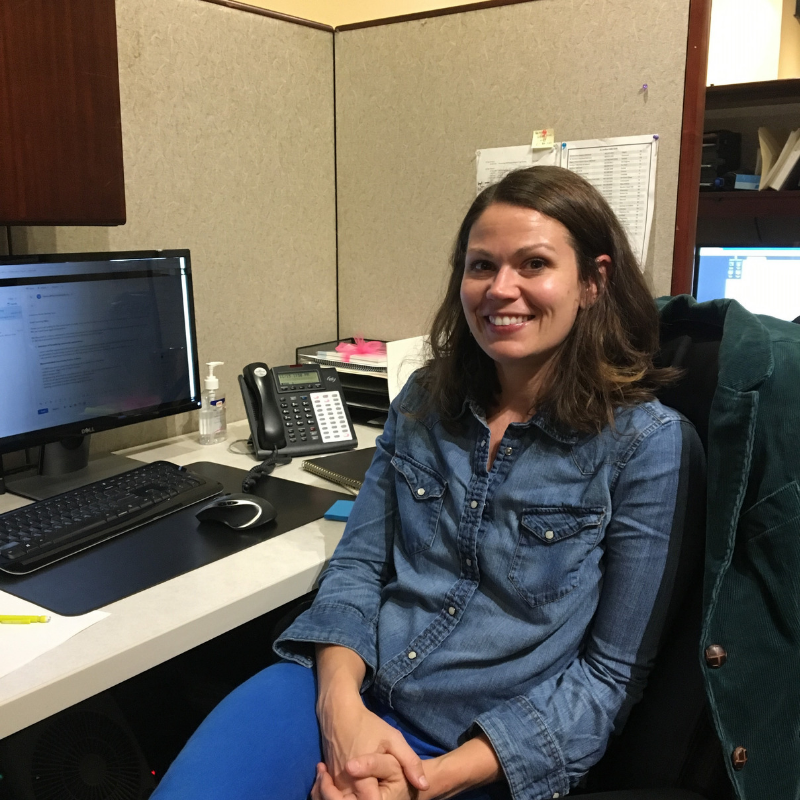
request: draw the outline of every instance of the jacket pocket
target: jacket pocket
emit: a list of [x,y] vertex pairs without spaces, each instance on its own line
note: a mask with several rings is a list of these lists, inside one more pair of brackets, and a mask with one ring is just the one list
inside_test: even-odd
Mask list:
[[558,600],[576,588],[579,582],[579,572],[581,564],[597,542],[605,515],[605,509],[601,507],[556,506],[530,508],[523,511],[520,522],[520,535],[508,579],[529,606],[534,607]]
[[411,555],[421,552],[430,548],[436,536],[447,483],[438,473],[406,456],[395,455],[391,462],[397,473],[396,488],[402,541],[406,552]]
[[739,534],[746,543],[745,550],[749,564],[758,576],[757,586],[763,603],[770,609],[773,622],[785,638],[800,643],[800,487],[796,481],[792,481],[756,503],[741,515],[739,523]]

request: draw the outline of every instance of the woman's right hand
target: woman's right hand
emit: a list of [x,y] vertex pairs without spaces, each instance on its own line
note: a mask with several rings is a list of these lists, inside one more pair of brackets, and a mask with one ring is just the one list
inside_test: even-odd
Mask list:
[[365,673],[365,664],[354,651],[335,645],[317,646],[318,693],[317,710],[326,768],[335,785],[345,796],[363,800],[380,800],[377,777],[352,778],[344,767],[350,759],[372,753],[389,754],[397,760],[411,786],[421,790],[428,789],[421,760],[408,744],[402,734],[364,706],[359,690]]

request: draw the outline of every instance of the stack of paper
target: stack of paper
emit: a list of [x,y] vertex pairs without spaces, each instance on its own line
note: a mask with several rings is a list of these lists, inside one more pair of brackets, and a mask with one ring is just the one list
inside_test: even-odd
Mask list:
[[787,138],[787,134],[782,134],[764,127],[759,127],[758,131],[759,147],[758,158],[760,162],[760,169],[756,170],[761,176],[760,189],[766,188],[766,180],[779,156]]
[[776,190],[791,189],[797,188],[800,177],[800,129],[795,130],[790,133],[781,147],[780,142],[782,138],[765,128],[759,128],[758,132],[762,165],[760,190],[771,188]]
[[315,354],[307,353],[302,354],[302,362],[311,362],[320,364],[324,366],[333,366],[338,369],[382,373],[386,373],[387,365],[387,359],[385,354],[380,355],[374,354],[358,354],[348,355],[334,350],[320,351]]

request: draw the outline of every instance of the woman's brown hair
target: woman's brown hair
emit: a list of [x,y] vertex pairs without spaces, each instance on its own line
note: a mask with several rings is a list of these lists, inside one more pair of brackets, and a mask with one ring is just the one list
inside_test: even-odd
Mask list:
[[[579,311],[572,329],[559,349],[536,403],[536,410],[546,414],[552,424],[579,432],[594,432],[614,423],[614,408],[651,400],[656,389],[673,378],[672,371],[655,369],[652,360],[659,343],[657,311],[622,226],[601,194],[579,175],[560,167],[540,166],[514,171],[478,195],[461,224],[451,256],[451,273],[445,296],[434,318],[431,333],[431,355],[421,379],[429,394],[429,405],[439,413],[446,427],[458,429],[464,401],[471,398],[489,413],[500,391],[495,364],[471,336],[459,297],[469,237],[473,224],[490,205],[500,203],[533,209],[561,223],[567,230],[576,256],[580,281],[584,286],[597,285],[598,295],[591,305]],[[603,276],[596,259],[606,254],[611,261]]]

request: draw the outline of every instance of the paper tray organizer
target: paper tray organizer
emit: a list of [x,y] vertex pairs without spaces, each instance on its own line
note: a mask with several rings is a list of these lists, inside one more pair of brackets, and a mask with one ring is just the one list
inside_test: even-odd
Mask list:
[[326,359],[317,353],[332,353],[340,342],[355,344],[355,339],[345,338],[296,348],[296,364],[313,363],[336,368],[350,414],[354,422],[382,426],[385,422],[390,403],[386,363],[365,364]]

